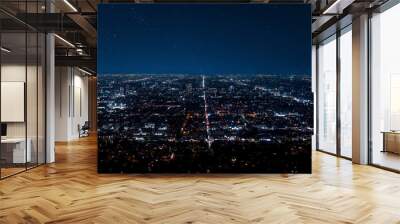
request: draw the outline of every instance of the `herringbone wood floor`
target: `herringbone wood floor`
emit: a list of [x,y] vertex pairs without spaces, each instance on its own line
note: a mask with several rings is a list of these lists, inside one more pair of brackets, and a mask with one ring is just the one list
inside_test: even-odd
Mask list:
[[400,223],[400,175],[371,167],[354,165],[348,161],[317,152],[313,154],[313,175],[98,175],[96,171],[96,146],[95,137],[65,144],[57,144],[57,163],[43,166],[19,175],[0,181],[0,223],[212,223],[364,223]]

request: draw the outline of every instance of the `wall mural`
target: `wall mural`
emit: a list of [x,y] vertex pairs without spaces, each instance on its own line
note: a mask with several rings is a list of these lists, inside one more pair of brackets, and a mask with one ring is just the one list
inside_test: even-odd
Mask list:
[[313,122],[313,95],[311,89],[311,10],[309,5],[245,4],[100,4],[99,9],[98,32],[98,172],[106,173],[311,173],[311,141]]

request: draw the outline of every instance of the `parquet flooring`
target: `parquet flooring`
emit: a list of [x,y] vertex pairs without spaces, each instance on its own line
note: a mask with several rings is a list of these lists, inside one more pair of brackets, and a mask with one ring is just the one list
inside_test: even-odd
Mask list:
[[25,167],[21,168],[17,168],[11,167],[12,168],[6,167],[8,168],[1,168],[1,173],[2,177],[5,177],[10,176],[17,173],[24,171],[25,171]]
[[317,152],[313,153],[313,175],[156,175],[99,175],[96,171],[96,162],[97,146],[94,136],[79,141],[57,144],[56,163],[40,167],[4,180],[0,181],[0,223],[173,223],[350,223],[400,223],[400,175],[368,166],[352,165],[350,161]]

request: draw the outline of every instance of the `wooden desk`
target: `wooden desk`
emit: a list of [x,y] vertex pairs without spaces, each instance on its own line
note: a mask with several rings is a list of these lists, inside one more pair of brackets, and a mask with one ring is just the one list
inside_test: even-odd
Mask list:
[[390,152],[398,154],[400,154],[400,131],[385,131],[387,132],[382,132],[383,134],[383,148],[382,152]]
[[[5,139],[1,139],[1,151],[2,159],[3,159],[8,163],[20,164],[22,163],[31,162],[31,156],[32,158],[31,149],[31,139],[27,139],[23,138],[7,138]],[[28,143],[26,148],[25,146],[26,142]]]

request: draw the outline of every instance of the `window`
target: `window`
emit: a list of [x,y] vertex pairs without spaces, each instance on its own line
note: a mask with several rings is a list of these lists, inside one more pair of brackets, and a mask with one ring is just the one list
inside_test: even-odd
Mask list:
[[340,108],[340,154],[345,157],[352,158],[352,37],[351,26],[350,26],[342,30],[340,38]]
[[399,4],[379,14],[375,14],[371,19],[371,79],[370,115],[371,125],[370,135],[372,143],[371,154],[371,159],[373,164],[393,169],[400,170],[400,103],[399,99],[400,95],[400,65],[399,61],[400,43],[400,31],[397,24],[400,20],[400,4]]
[[320,44],[318,50],[318,100],[318,144],[317,148],[320,150],[332,153],[336,153],[336,136],[337,130],[336,119],[336,99],[337,91],[336,84],[337,80],[336,61],[336,36],[332,36],[332,37]]

